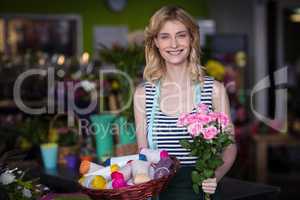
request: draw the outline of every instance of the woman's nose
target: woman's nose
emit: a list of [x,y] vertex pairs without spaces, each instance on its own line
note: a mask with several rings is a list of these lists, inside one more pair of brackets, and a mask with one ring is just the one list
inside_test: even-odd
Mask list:
[[176,38],[172,38],[171,41],[171,46],[172,48],[176,48],[178,44],[177,39]]

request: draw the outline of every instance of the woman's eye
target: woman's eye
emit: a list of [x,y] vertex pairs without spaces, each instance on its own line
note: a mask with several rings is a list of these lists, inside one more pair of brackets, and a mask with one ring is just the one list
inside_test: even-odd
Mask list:
[[177,36],[180,38],[185,38],[186,36],[186,34],[181,34]]
[[168,39],[168,36],[164,35],[159,37],[161,38],[159,39]]

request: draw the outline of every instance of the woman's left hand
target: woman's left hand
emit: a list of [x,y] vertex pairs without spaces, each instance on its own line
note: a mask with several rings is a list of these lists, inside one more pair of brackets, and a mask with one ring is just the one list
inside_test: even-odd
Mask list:
[[205,180],[202,183],[202,188],[203,192],[210,194],[214,194],[217,187],[217,182],[216,178],[209,178]]

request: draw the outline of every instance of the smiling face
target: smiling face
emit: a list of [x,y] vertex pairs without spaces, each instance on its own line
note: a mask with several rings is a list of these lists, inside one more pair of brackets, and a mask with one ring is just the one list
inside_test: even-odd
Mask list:
[[163,25],[156,38],[155,39],[155,44],[158,49],[160,53],[160,54],[165,61],[166,66],[171,66],[186,65],[188,61],[188,58],[190,51],[191,38],[188,30],[184,24],[176,20],[174,21],[168,21]]

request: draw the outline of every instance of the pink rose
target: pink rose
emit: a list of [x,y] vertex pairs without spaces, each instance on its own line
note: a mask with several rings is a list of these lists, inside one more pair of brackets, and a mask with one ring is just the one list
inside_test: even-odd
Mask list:
[[224,128],[228,125],[229,121],[229,120],[228,116],[224,113],[223,114],[222,112],[218,114],[218,120],[221,124],[222,128]]
[[198,121],[197,116],[197,114],[189,114],[186,119],[187,120],[187,124],[197,123],[196,122]]
[[199,136],[203,129],[203,125],[200,123],[193,123],[188,126],[188,131],[192,136],[193,137]]
[[211,112],[207,114],[210,116],[211,120],[212,121],[216,121],[218,119],[219,115],[219,113],[215,112]]
[[218,133],[218,131],[216,127],[207,127],[209,128],[205,128],[202,133],[203,134],[203,138],[207,140],[211,140],[211,139],[215,138],[215,137]]
[[188,119],[187,121],[188,114],[186,113],[184,113],[180,115],[177,122],[177,126],[180,127],[188,125]]
[[200,103],[197,107],[198,112],[203,113],[207,113],[208,111],[208,106],[206,104]]
[[213,120],[213,119],[210,115],[201,113],[200,113],[198,114],[197,115],[197,119],[198,123],[207,124]]

